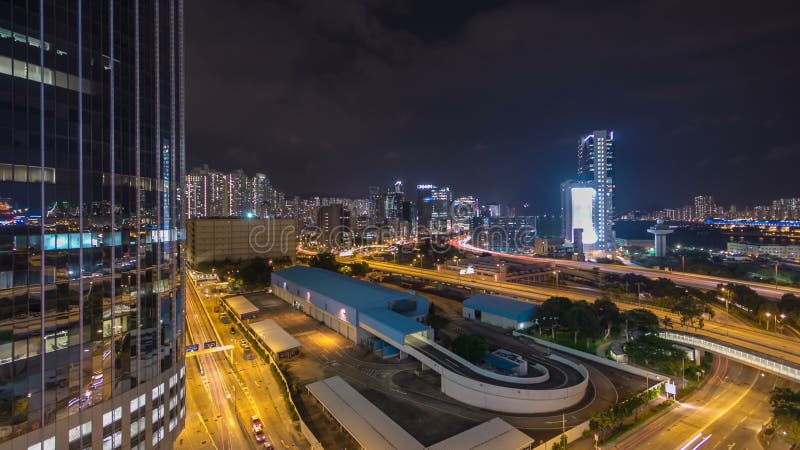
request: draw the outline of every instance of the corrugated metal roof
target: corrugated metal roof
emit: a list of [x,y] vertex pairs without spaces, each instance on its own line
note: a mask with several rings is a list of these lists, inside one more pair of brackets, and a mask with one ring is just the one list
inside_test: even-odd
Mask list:
[[415,297],[415,294],[386,288],[372,283],[356,279],[323,269],[301,266],[294,266],[277,271],[273,274],[292,282],[358,310],[364,310],[379,307],[385,307],[389,301]]
[[241,317],[247,314],[257,313],[261,309],[254,305],[248,300],[243,296],[233,296],[225,299],[225,301],[235,313]]
[[429,450],[449,450],[454,449],[477,450],[515,450],[529,447],[532,443],[533,439],[501,419],[496,417],[440,442],[428,447]]
[[368,449],[381,449],[420,450],[424,448],[418,441],[395,422],[342,379],[338,375],[330,378],[312,383],[306,386],[312,394],[336,419],[353,437],[361,447]]
[[260,337],[263,343],[269,347],[274,353],[278,353],[295,348],[301,347],[300,342],[287,332],[271,319],[265,319],[265,320],[253,323],[249,325],[253,332]]
[[421,323],[388,309],[380,308],[374,308],[360,312],[360,324],[369,326],[389,337],[393,339],[399,344],[403,344],[406,335],[415,333],[429,329],[427,325]]
[[463,306],[470,308],[488,312],[503,317],[520,321],[529,321],[538,305],[529,302],[485,294],[479,294],[464,300]]

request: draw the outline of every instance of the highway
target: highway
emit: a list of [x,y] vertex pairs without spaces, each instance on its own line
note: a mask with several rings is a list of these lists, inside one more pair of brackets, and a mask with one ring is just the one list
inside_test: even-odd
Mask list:
[[[270,371],[269,365],[254,353],[248,353],[254,358],[245,360],[245,353],[239,344],[241,333],[230,334],[230,325],[221,323],[217,314],[211,312],[217,298],[198,293],[195,283],[187,279],[186,308],[187,325],[192,343],[199,343],[201,350],[205,342],[216,341],[218,346],[231,345],[232,349],[218,352],[187,357],[187,384],[192,404],[196,405],[197,411],[188,410],[185,430],[204,430],[200,433],[213,444],[214,449],[239,449],[258,448],[254,433],[251,427],[251,416],[258,416],[262,421],[267,440],[277,448],[308,448],[308,442],[293,429],[292,422],[279,388]],[[193,434],[190,442],[185,439],[179,448],[204,448]],[[199,376],[201,382],[192,378]]]
[[465,239],[460,241],[453,239],[450,244],[462,250],[480,254],[487,253],[507,259],[531,263],[548,263],[560,267],[591,271],[596,269],[602,272],[620,274],[635,274],[648,277],[666,278],[680,285],[705,289],[715,289],[720,284],[745,284],[762,296],[774,299],[778,299],[789,292],[800,296],[800,288],[786,287],[779,287],[766,283],[762,283],[704,275],[681,272],[668,271],[646,268],[566,260],[516,255],[490,251],[467,244]]
[[[185,430],[200,429],[199,435],[217,449],[241,449],[256,448],[254,439],[236,415],[234,401],[228,398],[228,393],[233,392],[234,381],[229,376],[230,364],[220,351],[187,358],[187,396],[196,407],[194,411],[190,408],[187,415]],[[188,288],[186,298],[186,317],[189,336],[202,347],[204,342],[218,341],[203,312],[193,288]],[[201,444],[196,434],[182,441],[182,447],[197,448],[194,444]]]
[[[429,269],[425,269],[383,262],[367,261],[372,269],[475,289],[488,291],[508,296],[540,302],[553,296],[562,296],[577,300],[584,300],[592,302],[597,298],[596,294],[590,291],[563,288],[559,289],[523,285],[514,283],[471,279],[468,275],[461,276]],[[674,330],[681,331],[713,338],[719,341],[745,348],[776,358],[800,365],[800,347],[796,339],[754,328],[729,322],[723,313],[706,322],[703,329],[693,328],[686,329],[676,325]],[[676,324],[680,323],[679,316],[667,310],[649,306],[645,304],[640,305],[618,302],[619,309],[626,310],[642,307],[650,310],[660,318],[669,317]]]
[[643,449],[760,449],[756,434],[770,417],[769,392],[775,387],[796,387],[792,383],[768,374],[762,375],[758,370],[717,357],[717,362],[712,371],[712,376],[700,389],[690,396],[688,402],[682,402],[668,411],[604,447],[628,450]]

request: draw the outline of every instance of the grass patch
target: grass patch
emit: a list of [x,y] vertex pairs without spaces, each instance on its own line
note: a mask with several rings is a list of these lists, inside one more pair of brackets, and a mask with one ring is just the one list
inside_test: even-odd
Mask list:
[[576,343],[573,333],[565,331],[556,331],[555,338],[543,328],[541,336],[537,329],[531,328],[524,331],[531,336],[581,351],[595,355],[599,346],[611,341],[606,339],[589,339],[579,336]]

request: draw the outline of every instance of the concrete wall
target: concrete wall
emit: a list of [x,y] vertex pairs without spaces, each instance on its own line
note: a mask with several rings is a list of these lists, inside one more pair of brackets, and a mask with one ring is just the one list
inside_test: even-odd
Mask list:
[[[338,317],[318,307],[307,300],[307,296],[299,296],[294,294],[287,290],[282,288],[283,280],[276,284],[273,281],[272,288],[273,294],[292,305],[298,303],[302,311],[318,321],[322,322],[327,326],[346,338],[355,343],[367,343],[370,337],[367,333],[348,322],[342,320]],[[352,308],[347,307],[346,311],[353,311]],[[299,293],[303,294],[306,290],[301,289]],[[355,312],[349,317],[355,316]],[[337,301],[335,305],[340,305]]]
[[[451,371],[447,367],[419,352],[412,347],[406,345],[403,350],[420,362],[425,366],[441,374],[441,386],[442,392],[450,397],[467,404],[486,409],[501,412],[521,414],[529,414],[555,411],[582,401],[588,386],[588,372],[584,367],[569,361],[565,362],[575,368],[583,375],[583,380],[576,385],[559,389],[536,389],[529,384],[523,384],[521,378],[509,377],[487,371],[487,375],[497,379],[509,379],[513,382],[520,382],[519,388],[495,385],[469,378]],[[482,373],[484,369],[476,368]],[[548,378],[543,378],[540,382]]]
[[587,378],[577,385],[560,389],[519,389],[501,386],[491,385],[468,378],[450,371],[436,363],[429,362],[427,365],[441,374],[441,386],[442,392],[451,397],[464,403],[489,410],[508,413],[525,414],[541,413],[555,411],[582,401],[589,383]]
[[[529,321],[525,322],[517,322],[516,320],[501,316],[485,311],[481,311],[481,317],[480,321],[486,323],[499,327],[507,329],[517,329],[526,328],[532,326],[532,322]],[[475,311],[473,308],[462,306],[462,316],[467,319],[472,320],[476,320]]]
[[250,259],[258,257],[276,259],[283,256],[288,256],[294,261],[296,257],[297,227],[295,219],[231,219],[192,219],[187,221],[186,230],[187,234],[186,243],[187,259],[190,264],[196,264],[227,259],[234,261]]

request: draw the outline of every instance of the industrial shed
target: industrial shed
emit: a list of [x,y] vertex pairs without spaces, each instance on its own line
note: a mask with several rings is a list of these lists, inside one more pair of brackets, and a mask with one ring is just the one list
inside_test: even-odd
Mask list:
[[507,329],[522,329],[527,328],[533,325],[533,318],[537,305],[529,302],[503,297],[484,294],[480,294],[469,298],[462,303],[462,316],[467,319],[472,320],[476,320]]
[[274,358],[279,359],[289,358],[299,354],[301,345],[296,339],[282,328],[274,321],[270,319],[266,319],[261,321],[250,324],[250,328],[255,335],[267,349]]

